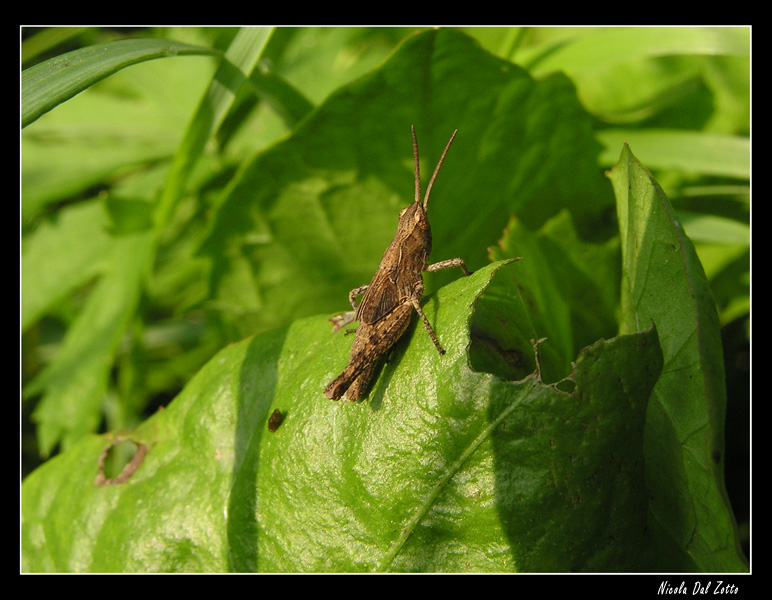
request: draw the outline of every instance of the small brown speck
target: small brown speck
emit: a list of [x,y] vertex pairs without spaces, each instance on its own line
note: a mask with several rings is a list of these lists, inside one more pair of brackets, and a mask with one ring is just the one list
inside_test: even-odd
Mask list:
[[283,415],[279,409],[275,409],[269,418],[268,423],[268,431],[273,433],[277,430],[281,423],[283,419]]

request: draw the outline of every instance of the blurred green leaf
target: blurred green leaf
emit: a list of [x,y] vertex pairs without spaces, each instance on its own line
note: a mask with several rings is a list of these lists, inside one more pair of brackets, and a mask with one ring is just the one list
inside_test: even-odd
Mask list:
[[179,147],[180,139],[215,72],[216,64],[212,59],[188,57],[146,61],[118,72],[47,114],[23,130],[21,135],[22,165],[22,216],[25,227],[31,227],[50,205],[64,208],[75,200],[93,197],[98,191],[109,190],[124,196],[141,197],[148,203],[154,203],[164,179],[157,175],[151,186],[138,191],[136,181],[155,171],[168,170],[168,163]]
[[159,199],[155,217],[156,230],[159,236],[167,225],[179,200],[191,170],[202,154],[206,143],[217,130],[231,107],[235,98],[253,70],[273,31],[270,27],[240,29],[225,54],[225,60],[221,63],[184,136],[179,149],[175,154],[167,180]]
[[109,267],[99,281],[73,325],[69,329],[56,357],[25,389],[25,397],[44,394],[32,417],[38,424],[39,447],[42,455],[48,455],[60,441],[65,449],[99,425],[101,404],[106,393],[111,364],[110,358],[114,353],[126,328],[135,314],[142,284],[150,264],[151,233],[144,232],[114,239],[109,248]]
[[700,214],[696,214],[685,211],[679,211],[679,218],[684,227],[688,232],[690,239],[697,242],[738,245],[750,248],[750,226],[731,219]]
[[87,31],[89,27],[46,27],[27,38],[22,40],[21,49],[21,63],[24,65],[38,56],[44,53],[52,50],[61,44]]
[[641,131],[609,129],[598,132],[598,138],[606,148],[600,158],[601,164],[608,165],[614,164],[615,155],[624,143],[634,147],[639,151],[643,161],[652,169],[675,169],[707,175],[715,175],[750,180],[750,139],[746,137],[730,136],[697,132],[665,130],[645,130]]
[[750,27],[620,27],[597,31],[595,35],[580,36],[575,41],[561,45],[538,62],[535,73],[542,74],[558,70],[571,74],[581,70],[594,69],[610,64],[646,57],[699,54],[708,55],[748,56],[750,52]]
[[749,131],[750,84],[750,27],[537,27],[524,30],[514,59],[538,78],[557,71],[565,73],[574,81],[583,105],[605,123],[626,123],[634,126],[693,129],[746,135]]
[[[69,294],[108,267],[111,242],[106,230],[107,218],[100,202],[91,201],[61,212],[60,217],[56,222],[42,224],[35,232],[24,240],[21,258],[21,331],[25,332],[31,325]],[[91,233],[87,236],[82,235],[86,231]]]

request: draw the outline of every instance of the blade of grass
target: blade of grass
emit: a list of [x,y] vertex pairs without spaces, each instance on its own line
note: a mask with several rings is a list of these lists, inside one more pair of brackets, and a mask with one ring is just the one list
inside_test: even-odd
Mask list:
[[203,150],[205,144],[223,121],[239,90],[249,77],[273,33],[273,27],[242,28],[227,50],[224,60],[218,69],[188,128],[175,157],[155,216],[156,233],[161,232],[166,225],[180,196],[189,172]]
[[96,83],[121,69],[140,62],[164,57],[182,55],[220,55],[216,50],[155,39],[127,39],[91,46],[66,53],[33,66],[22,72],[22,128],[35,121],[42,115]]
[[22,42],[21,49],[21,63],[24,65],[45,52],[51,51],[59,45],[87,31],[89,27],[48,27],[26,39]]

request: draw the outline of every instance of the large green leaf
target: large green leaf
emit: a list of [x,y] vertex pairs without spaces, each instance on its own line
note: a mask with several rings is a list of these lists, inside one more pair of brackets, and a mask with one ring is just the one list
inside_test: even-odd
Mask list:
[[692,558],[699,569],[709,571],[742,571],[748,568],[738,544],[731,510],[724,486],[724,418],[726,399],[722,350],[717,313],[702,266],[669,201],[658,184],[625,146],[618,162],[609,175],[616,191],[623,260],[621,332],[646,331],[654,322],[659,332],[664,359],[664,367],[648,408],[646,430],[646,460],[647,484],[652,494],[650,507],[652,528],[659,528]]
[[[469,319],[481,292],[497,269],[517,269],[519,264],[496,263],[445,287],[423,304],[448,354],[440,357],[422,327],[413,327],[396,347],[364,403],[332,402],[321,391],[345,364],[351,339],[332,333],[325,317],[314,317],[226,348],[207,365],[172,404],[135,430],[118,435],[144,445],[148,452],[135,472],[109,485],[94,485],[102,452],[117,438],[113,435],[89,436],[36,471],[23,483],[22,530],[24,571],[551,571],[647,569],[646,552],[652,540],[646,532],[647,499],[643,466],[643,426],[648,395],[658,376],[661,357],[655,330],[594,344],[577,359],[570,394],[541,382],[537,372],[516,383],[468,367]],[[276,433],[269,433],[265,424],[274,408],[285,415]]]

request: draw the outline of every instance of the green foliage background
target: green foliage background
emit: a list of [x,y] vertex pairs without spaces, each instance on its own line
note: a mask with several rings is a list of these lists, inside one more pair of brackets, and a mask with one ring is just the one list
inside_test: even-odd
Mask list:
[[[748,565],[739,544],[747,537],[747,394],[748,372],[723,369],[747,355],[749,332],[749,30],[745,28],[502,29],[430,30],[335,28],[115,30],[57,28],[23,33],[22,114],[22,567],[30,571],[679,571],[744,571]],[[461,255],[477,274],[458,280],[456,273],[427,274],[426,310],[449,354],[440,359],[421,329],[413,327],[395,349],[365,404],[329,403],[319,392],[344,366],[350,339],[330,335],[327,317],[346,308],[347,290],[368,281],[395,228],[397,212],[412,198],[411,123],[418,135],[425,181],[451,131],[460,130],[435,186],[429,215],[434,235],[432,262]],[[122,438],[146,445],[149,454],[123,485],[94,486],[100,453]],[[269,435],[264,424],[274,407],[286,413],[279,431]],[[121,471],[122,458],[111,454],[107,467]],[[737,491],[726,497],[724,470]]]

